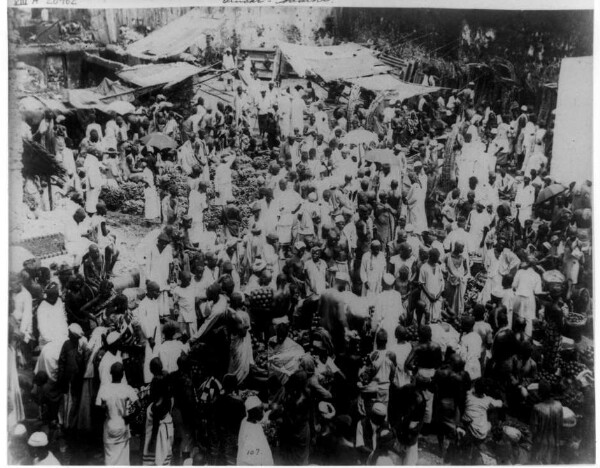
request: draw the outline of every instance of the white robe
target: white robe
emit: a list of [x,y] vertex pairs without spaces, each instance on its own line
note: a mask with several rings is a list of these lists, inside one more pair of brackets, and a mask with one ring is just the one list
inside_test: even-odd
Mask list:
[[480,213],[475,210],[472,210],[469,216],[469,223],[470,227],[469,232],[469,251],[475,253],[481,252],[480,245],[483,239],[484,229],[489,226],[492,220],[490,215],[485,210]]
[[[372,296],[379,293],[382,289],[382,281],[386,266],[385,255],[380,252],[377,257],[373,257],[372,252],[366,252],[361,259],[360,278],[363,284],[362,291],[362,296]],[[369,289],[365,288],[365,283],[368,283]]]
[[386,330],[388,338],[386,350],[391,350],[396,344],[395,334],[396,327],[399,325],[400,319],[405,313],[402,301],[402,295],[397,291],[392,289],[383,291],[374,298],[374,313],[372,319],[372,328],[375,333],[380,329]]
[[201,193],[196,190],[190,192],[188,213],[192,218],[192,224],[189,233],[190,242],[195,243],[199,243],[201,239],[202,234],[204,231],[203,219],[204,215],[204,210],[208,208],[207,197],[205,193]]
[[292,99],[291,106],[291,129],[292,133],[295,128],[302,130],[304,125],[304,113],[306,110],[306,105],[303,99],[298,95]]
[[47,344],[54,341],[59,341],[64,342],[68,337],[68,328],[66,314],[63,302],[59,297],[54,305],[46,301],[42,301],[37,310],[37,322],[39,334],[39,340],[40,348],[42,348]]
[[515,197],[515,204],[520,204],[518,219],[522,226],[524,226],[526,220],[531,219],[532,215],[532,208],[535,201],[535,188],[530,184],[527,186],[521,186],[517,189]]
[[144,188],[144,199],[145,203],[144,214],[145,219],[152,220],[161,216],[161,206],[158,193],[154,183],[154,176],[151,170],[146,167],[142,173],[142,179],[149,185]]
[[425,207],[426,189],[419,183],[414,183],[411,187],[407,196],[408,214],[408,223],[413,225],[415,229],[415,232],[420,233],[428,229]]
[[95,156],[88,154],[84,163],[84,168],[86,175],[86,197],[85,210],[89,213],[96,213],[96,205],[98,204],[100,192],[104,181],[100,168],[100,162]]
[[150,248],[147,259],[146,272],[146,279],[155,282],[159,285],[161,291],[166,291],[169,287],[169,266],[173,261],[172,247],[168,245],[164,248],[162,252],[159,252],[157,245],[153,244]]
[[192,171],[192,167],[197,164],[199,164],[199,160],[195,154],[194,147],[189,139],[181,146],[177,150],[177,161],[180,166],[185,174],[189,175]]
[[278,103],[279,124],[280,128],[281,136],[286,137],[292,133],[291,116],[292,110],[292,106],[290,96],[286,94],[282,94],[279,98]]
[[272,453],[261,424],[248,422],[245,417],[241,424],[238,439],[237,465],[263,466],[274,464]]
[[[140,327],[145,347],[145,352],[143,370],[145,384],[151,382],[153,376],[150,370],[150,362],[154,357],[158,357],[162,337],[160,321],[160,304],[159,300],[152,300],[146,297],[140,303],[134,314],[135,319]],[[148,342],[148,338],[153,338],[156,343],[153,349]]]

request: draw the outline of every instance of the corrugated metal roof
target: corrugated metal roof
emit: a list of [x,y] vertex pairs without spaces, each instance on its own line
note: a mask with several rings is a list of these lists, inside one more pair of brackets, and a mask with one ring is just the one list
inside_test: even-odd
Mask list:
[[388,73],[391,68],[375,57],[370,49],[354,43],[345,44],[334,46],[306,46],[279,42],[278,46],[287,61],[299,76],[304,77],[308,74],[316,75],[327,81],[344,80],[378,74]]
[[206,44],[206,35],[215,36],[221,27],[222,20],[210,17],[201,9],[194,9],[141,39],[131,44],[127,48],[127,53],[133,56],[153,60],[171,57],[178,55],[186,51],[191,46],[198,43],[203,49]]
[[118,78],[141,87],[153,86],[163,84],[179,82],[204,70],[185,62],[176,62],[174,63],[141,65],[125,69],[117,73]]
[[412,83],[405,82],[389,74],[375,76],[349,79],[348,81],[365,89],[376,92],[388,91],[390,96],[397,99],[402,100],[416,96],[435,92],[441,89],[440,87],[430,87]]

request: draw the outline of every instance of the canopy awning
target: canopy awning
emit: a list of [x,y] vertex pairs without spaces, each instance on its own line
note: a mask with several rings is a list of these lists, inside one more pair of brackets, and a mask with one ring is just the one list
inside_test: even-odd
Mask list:
[[171,84],[180,82],[205,70],[185,62],[173,62],[175,63],[155,64],[141,65],[128,68],[117,73],[117,76],[124,81],[142,87],[147,87],[165,84]]
[[372,75],[385,74],[392,69],[374,56],[372,50],[354,43],[345,44],[334,46],[308,46],[279,42],[278,47],[285,59],[299,76],[315,75],[327,82],[339,80],[345,80]]
[[105,102],[101,99],[105,96],[86,89],[69,89],[67,92],[67,102],[76,109],[95,109],[104,112],[109,112],[108,108]]
[[91,91],[101,95],[104,97],[103,102],[108,103],[118,100],[125,101],[133,101],[134,99],[133,88],[128,87],[117,81],[113,81],[105,77],[100,84],[93,88],[89,88],[89,91]]
[[401,80],[390,74],[378,75],[368,77],[354,78],[347,80],[351,83],[359,86],[367,90],[378,93],[383,92],[389,93],[389,97],[401,100],[424,94],[432,93],[438,91],[443,88],[437,87],[433,87],[410,83]]
[[163,27],[151,33],[145,37],[129,45],[126,50],[129,55],[149,60],[157,60],[176,56],[183,53],[193,45],[197,45],[203,50],[206,46],[206,35],[217,37],[222,24],[222,19],[208,18],[204,9],[195,9],[170,22]]

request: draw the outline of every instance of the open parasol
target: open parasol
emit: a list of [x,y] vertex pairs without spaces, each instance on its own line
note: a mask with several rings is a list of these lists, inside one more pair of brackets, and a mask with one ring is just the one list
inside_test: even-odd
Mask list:
[[544,203],[545,202],[562,193],[566,190],[566,187],[560,184],[552,184],[547,187],[541,190],[538,195],[536,200],[536,204]]
[[395,155],[391,149],[373,149],[366,152],[364,158],[367,161],[375,163],[383,164],[388,163],[393,166],[400,166],[400,158]]
[[341,142],[347,145],[353,144],[358,145],[365,143],[368,145],[372,143],[378,143],[378,136],[374,133],[361,128],[354,130],[347,133],[341,140]]
[[168,148],[174,149],[177,148],[177,144],[175,140],[164,134],[159,132],[155,132],[146,136],[141,139],[142,143],[148,146],[152,146],[161,150]]

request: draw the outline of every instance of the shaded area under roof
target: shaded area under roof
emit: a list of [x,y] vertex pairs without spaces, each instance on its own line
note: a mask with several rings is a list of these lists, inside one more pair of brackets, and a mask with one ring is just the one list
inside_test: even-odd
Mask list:
[[206,43],[206,35],[215,36],[221,27],[222,19],[208,17],[202,9],[194,9],[141,39],[127,46],[127,53],[133,56],[149,60],[155,60],[173,57],[185,52],[191,45],[198,44],[204,49]]
[[280,42],[278,46],[285,59],[299,76],[304,77],[311,74],[318,76],[327,82],[388,73],[392,69],[374,56],[372,50],[354,43],[345,44],[334,46],[307,46]]
[[355,84],[363,88],[377,93],[384,92],[391,98],[402,100],[416,96],[431,93],[438,91],[443,88],[437,87],[431,87],[403,81],[389,74],[347,79],[350,83]]
[[124,81],[142,87],[156,86],[156,85],[177,83],[186,79],[203,71],[203,69],[184,62],[173,62],[175,63],[141,65],[125,69],[117,73],[117,76]]

